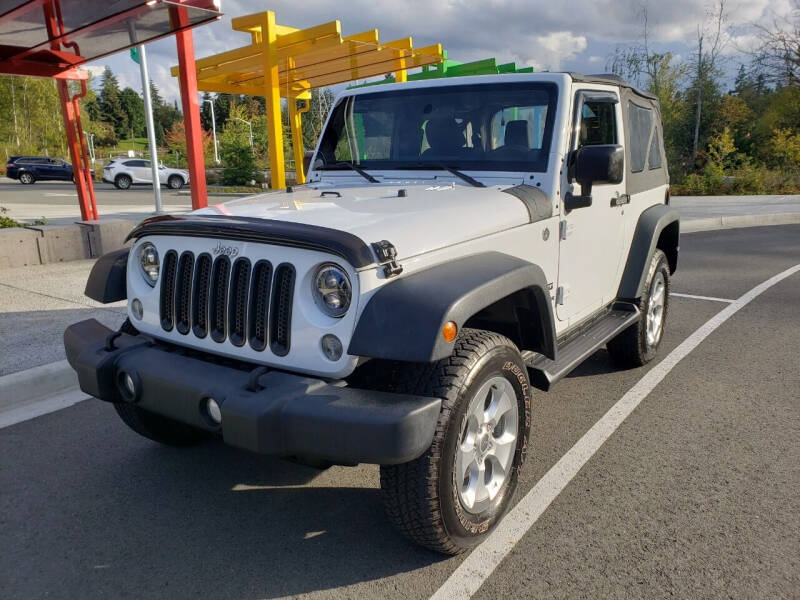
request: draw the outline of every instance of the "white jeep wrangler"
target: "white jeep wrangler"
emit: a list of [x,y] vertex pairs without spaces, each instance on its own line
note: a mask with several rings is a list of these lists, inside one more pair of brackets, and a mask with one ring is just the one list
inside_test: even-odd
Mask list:
[[612,77],[545,73],[444,79],[346,91],[338,98],[312,160],[308,185],[231,201],[186,215],[150,218],[132,231],[133,246],[100,258],[92,271],[85,293],[102,303],[127,299],[129,318],[117,333],[90,319],[65,331],[66,353],[86,393],[113,403],[124,422],[141,435],[170,445],[192,444],[214,435],[240,448],[320,464],[378,463],[387,516],[410,539],[443,553],[457,553],[477,544],[498,522],[509,507],[524,458],[532,415],[531,388],[545,390],[604,345],[614,363],[636,367],[651,360],[659,347],[668,310],[669,279],[678,264],[679,216],[671,209],[659,109],[656,99]]

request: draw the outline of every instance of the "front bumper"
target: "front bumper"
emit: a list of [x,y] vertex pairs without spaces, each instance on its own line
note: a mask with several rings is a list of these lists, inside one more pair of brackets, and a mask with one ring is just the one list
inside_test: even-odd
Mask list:
[[[208,355],[189,355],[180,348],[164,345],[144,337],[116,333],[92,319],[69,326],[63,335],[67,359],[77,373],[81,389],[89,395],[111,402],[133,401],[142,408],[202,429],[220,433],[226,443],[263,454],[315,458],[342,464],[368,463],[397,464],[410,461],[421,455],[431,444],[441,406],[441,399],[348,388],[343,382],[333,382],[277,371],[269,371],[259,376],[257,371],[228,366]],[[214,398],[221,407],[221,425],[214,425],[204,413],[203,404],[207,397]],[[117,383],[122,372],[130,374],[137,386],[133,398],[126,398]]]

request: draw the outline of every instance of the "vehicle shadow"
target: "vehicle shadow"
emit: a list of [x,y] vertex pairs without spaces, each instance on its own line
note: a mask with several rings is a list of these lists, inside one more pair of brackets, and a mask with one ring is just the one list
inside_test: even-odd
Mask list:
[[193,448],[170,448],[142,440],[111,420],[107,404],[91,400],[73,408],[101,417],[109,433],[79,440],[84,447],[73,456],[60,456],[52,460],[65,466],[76,461],[90,461],[69,473],[44,474],[26,494],[36,503],[36,523],[10,523],[8,543],[29,546],[15,561],[29,573],[36,573],[41,581],[23,581],[21,573],[11,577],[9,591],[25,589],[27,597],[58,594],[47,581],[55,582],[72,597],[201,598],[265,598],[319,592],[419,569],[447,558],[415,546],[392,529],[383,512],[375,467],[337,468],[323,472],[286,461],[259,456],[212,441]]

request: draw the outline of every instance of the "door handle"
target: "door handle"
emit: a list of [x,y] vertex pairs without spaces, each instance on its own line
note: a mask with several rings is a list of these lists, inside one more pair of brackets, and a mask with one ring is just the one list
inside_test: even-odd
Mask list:
[[611,199],[611,204],[610,202],[611,207],[616,207],[631,203],[630,202],[630,196],[627,194],[623,194],[621,195],[617,193],[617,195]]

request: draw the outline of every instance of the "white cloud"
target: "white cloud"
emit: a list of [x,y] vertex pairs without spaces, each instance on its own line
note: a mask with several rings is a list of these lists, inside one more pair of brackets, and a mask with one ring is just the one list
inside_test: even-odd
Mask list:
[[[647,7],[649,39],[654,49],[687,55],[696,38],[698,28],[706,21],[711,0],[565,0],[561,3],[544,0],[406,0],[402,3],[386,0],[351,0],[334,2],[330,0],[273,0],[269,5],[276,13],[277,23],[298,27],[307,27],[340,18],[344,35],[378,27],[382,41],[413,35],[415,47],[441,42],[451,58],[464,62],[495,56],[501,62],[515,61],[538,68],[596,70],[615,45],[635,43],[641,39],[643,7]],[[222,0],[224,16],[220,21],[194,29],[195,48],[198,58],[248,44],[248,34],[231,31],[231,17],[265,10],[264,0]],[[791,13],[793,0],[728,0],[728,23],[734,29],[730,51],[750,42],[752,23],[773,23]],[[174,39],[169,38],[147,45],[152,77],[168,102],[178,98],[177,80],[169,74],[169,68],[177,63]],[[93,67],[109,63],[123,84],[140,89],[138,68],[125,53],[103,59]]]

